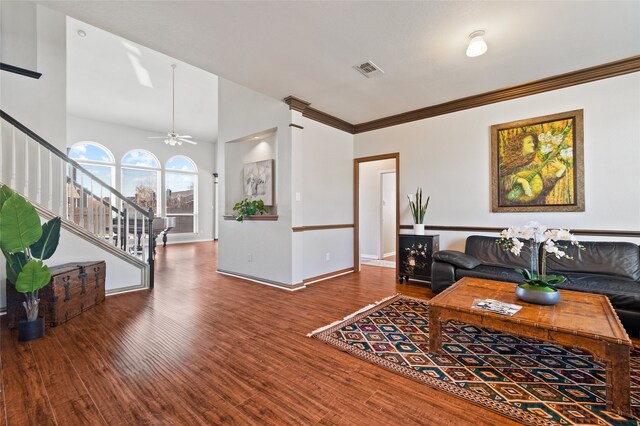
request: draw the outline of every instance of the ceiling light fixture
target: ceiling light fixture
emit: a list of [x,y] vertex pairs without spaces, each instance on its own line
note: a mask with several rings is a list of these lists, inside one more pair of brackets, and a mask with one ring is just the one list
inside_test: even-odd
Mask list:
[[468,47],[465,54],[469,57],[476,57],[481,55],[485,53],[488,48],[486,43],[483,37],[485,33],[483,30],[473,31],[469,36],[469,40],[470,39]]
[[86,35],[87,35],[85,31],[81,29],[80,28],[77,32],[78,36],[82,38],[86,37]]

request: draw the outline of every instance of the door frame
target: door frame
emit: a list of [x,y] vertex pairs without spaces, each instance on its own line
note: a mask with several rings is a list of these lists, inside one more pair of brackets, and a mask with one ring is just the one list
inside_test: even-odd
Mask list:
[[[354,272],[360,272],[360,266],[359,215],[359,207],[360,195],[359,191],[360,173],[359,167],[361,163],[390,159],[395,159],[396,179],[396,235],[399,234],[400,226],[399,188],[400,178],[400,152],[385,154],[356,158],[354,160]],[[399,244],[399,239],[396,237],[396,256],[398,256]],[[398,263],[396,260],[396,281],[398,276]]]

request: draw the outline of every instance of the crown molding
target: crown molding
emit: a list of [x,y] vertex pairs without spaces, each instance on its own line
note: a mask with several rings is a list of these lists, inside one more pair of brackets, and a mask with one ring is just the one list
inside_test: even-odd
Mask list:
[[346,132],[354,135],[354,125],[350,123],[331,115],[311,107],[310,103],[293,96],[288,96],[282,100],[289,106],[290,110],[294,110],[302,113],[302,116],[310,119]]
[[304,113],[305,109],[310,105],[310,103],[300,99],[293,96],[289,96],[283,99],[283,100],[290,108],[290,110],[293,110]]
[[335,128],[346,132],[351,134],[355,134],[355,126],[348,122],[326,113],[310,107],[309,107],[303,112],[303,116],[310,119]]
[[358,124],[353,124],[311,107],[311,103],[292,96],[283,99],[291,109],[301,112],[303,116],[335,128],[354,134],[375,130],[473,108],[573,86],[632,73],[640,71],[640,55],[619,60],[554,76],[459,99]]
[[423,108],[355,125],[355,133],[361,133],[441,115],[532,95],[622,75],[640,71],[640,55],[636,56],[542,79],[463,98],[444,103]]

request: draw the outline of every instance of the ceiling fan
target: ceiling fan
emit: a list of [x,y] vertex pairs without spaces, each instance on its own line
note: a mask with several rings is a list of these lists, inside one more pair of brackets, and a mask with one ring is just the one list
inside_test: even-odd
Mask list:
[[172,146],[178,145],[179,147],[184,142],[195,145],[198,143],[192,140],[192,136],[188,135],[181,135],[175,132],[175,72],[176,64],[171,65],[173,74],[172,87],[172,131],[163,136],[151,136],[147,138],[152,139],[164,139],[165,144]]

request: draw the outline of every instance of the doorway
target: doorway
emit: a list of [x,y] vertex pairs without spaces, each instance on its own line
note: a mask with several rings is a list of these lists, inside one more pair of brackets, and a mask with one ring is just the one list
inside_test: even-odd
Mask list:
[[361,264],[385,267],[397,268],[395,260],[398,245],[397,238],[399,227],[399,153],[381,155],[354,159],[354,270],[359,272]]

